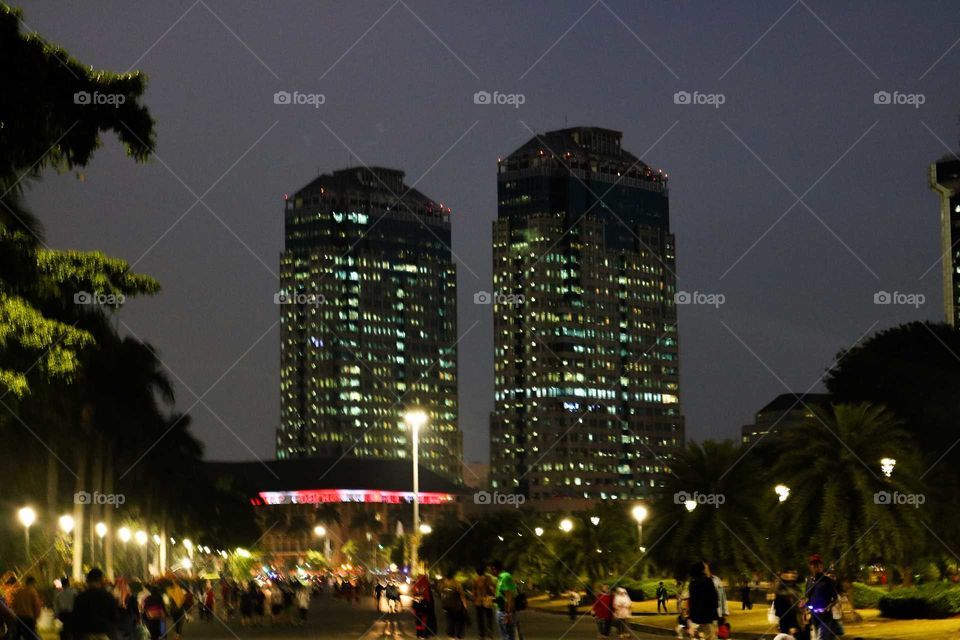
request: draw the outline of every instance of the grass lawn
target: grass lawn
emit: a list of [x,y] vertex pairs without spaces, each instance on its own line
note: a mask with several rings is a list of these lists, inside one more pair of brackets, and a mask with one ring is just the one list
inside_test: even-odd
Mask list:
[[[880,618],[878,609],[861,609],[857,611],[863,618],[863,622],[846,625],[846,638],[871,638],[895,640],[960,640],[960,617],[938,620],[895,620]],[[767,605],[763,603],[755,604],[752,610],[740,611],[740,602],[730,600],[729,604],[731,612],[729,620],[735,636],[737,631],[752,633],[773,633],[774,629],[767,621]],[[676,613],[657,614],[655,599],[633,604],[634,622],[671,629],[676,625]],[[567,601],[562,599],[549,600],[545,595],[530,598],[530,607],[544,611],[567,612]],[[669,600],[671,611],[675,610],[676,600]],[[588,608],[581,606],[580,613],[588,612]]]

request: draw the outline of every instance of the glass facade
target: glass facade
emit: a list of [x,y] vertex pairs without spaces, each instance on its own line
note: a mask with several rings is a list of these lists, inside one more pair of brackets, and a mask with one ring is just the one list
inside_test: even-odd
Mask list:
[[456,270],[450,252],[450,210],[404,184],[402,171],[380,168],[353,168],[322,175],[285,201],[285,248],[280,261],[281,289],[276,299],[281,310],[281,421],[277,435],[277,457],[339,457],[410,458],[412,445],[403,414],[413,406],[429,414],[429,423],[420,432],[420,464],[458,482],[461,477],[462,439],[457,425]]
[[667,178],[621,148],[621,133],[599,128],[573,128],[538,135],[498,164],[498,216],[493,226],[494,282],[495,408],[491,418],[491,483],[497,491],[523,493],[530,501],[556,498],[631,499],[648,496],[662,481],[673,455],[684,442],[684,424],[679,405],[679,355],[676,313],[674,236],[670,233]]

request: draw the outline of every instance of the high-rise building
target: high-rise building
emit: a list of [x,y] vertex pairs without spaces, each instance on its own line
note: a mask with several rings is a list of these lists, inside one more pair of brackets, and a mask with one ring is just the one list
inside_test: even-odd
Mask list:
[[320,457],[410,458],[412,445],[403,415],[413,406],[428,412],[430,422],[420,430],[420,464],[457,481],[461,478],[462,438],[457,425],[456,270],[451,255],[450,209],[404,184],[402,171],[376,167],[346,169],[320,176],[285,200],[285,249],[280,258],[281,356],[281,420],[277,435],[277,458]]
[[684,420],[680,413],[677,315],[675,305],[675,247],[669,223],[667,177],[622,148],[620,131],[581,126],[537,135],[498,163],[498,216],[493,226],[495,406],[491,419],[491,486],[497,491],[523,493],[529,500],[569,499],[627,499],[644,497],[661,485],[672,457],[684,441]]
[[943,284],[943,296],[946,322],[960,329],[960,159],[955,155],[949,155],[930,165],[929,172],[929,183],[931,188],[940,195],[941,249]]

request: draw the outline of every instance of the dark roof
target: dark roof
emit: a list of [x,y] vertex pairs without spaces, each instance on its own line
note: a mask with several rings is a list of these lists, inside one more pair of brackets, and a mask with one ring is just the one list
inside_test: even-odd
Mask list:
[[538,154],[542,151],[558,155],[570,154],[577,155],[590,154],[619,160],[642,167],[648,166],[631,153],[621,147],[622,132],[598,127],[574,127],[537,134],[523,145],[510,154],[511,157]]
[[351,192],[379,193],[388,195],[394,199],[402,197],[403,201],[409,204],[417,203],[439,207],[435,202],[418,190],[408,187],[403,181],[405,174],[402,170],[376,166],[366,167],[361,166],[337,170],[330,174],[322,174],[296,192],[297,196],[314,193],[322,189],[340,193]]
[[[412,491],[412,464],[410,460],[395,459],[345,458],[301,458],[278,460],[239,462],[206,462],[214,477],[252,496],[261,491],[288,491],[322,489],[378,490],[387,491]],[[425,492],[464,493],[466,489],[431,471],[421,464],[419,472],[419,490]]]
[[813,407],[828,407],[831,397],[829,394],[816,393],[808,393],[804,394],[794,393],[787,393],[779,395],[757,412],[762,413],[777,411],[782,412],[792,409],[799,410],[805,410],[805,405]]

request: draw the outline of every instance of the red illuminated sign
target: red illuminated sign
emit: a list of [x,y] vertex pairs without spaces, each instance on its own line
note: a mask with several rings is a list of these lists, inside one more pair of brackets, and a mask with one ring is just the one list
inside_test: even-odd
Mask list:
[[[368,490],[328,489],[320,490],[272,491],[259,492],[259,496],[263,504],[271,505],[294,504],[347,503],[353,502],[399,504],[413,502],[413,492]],[[455,498],[454,494],[431,492],[418,492],[419,502],[426,505],[437,504],[443,504],[453,502]]]

